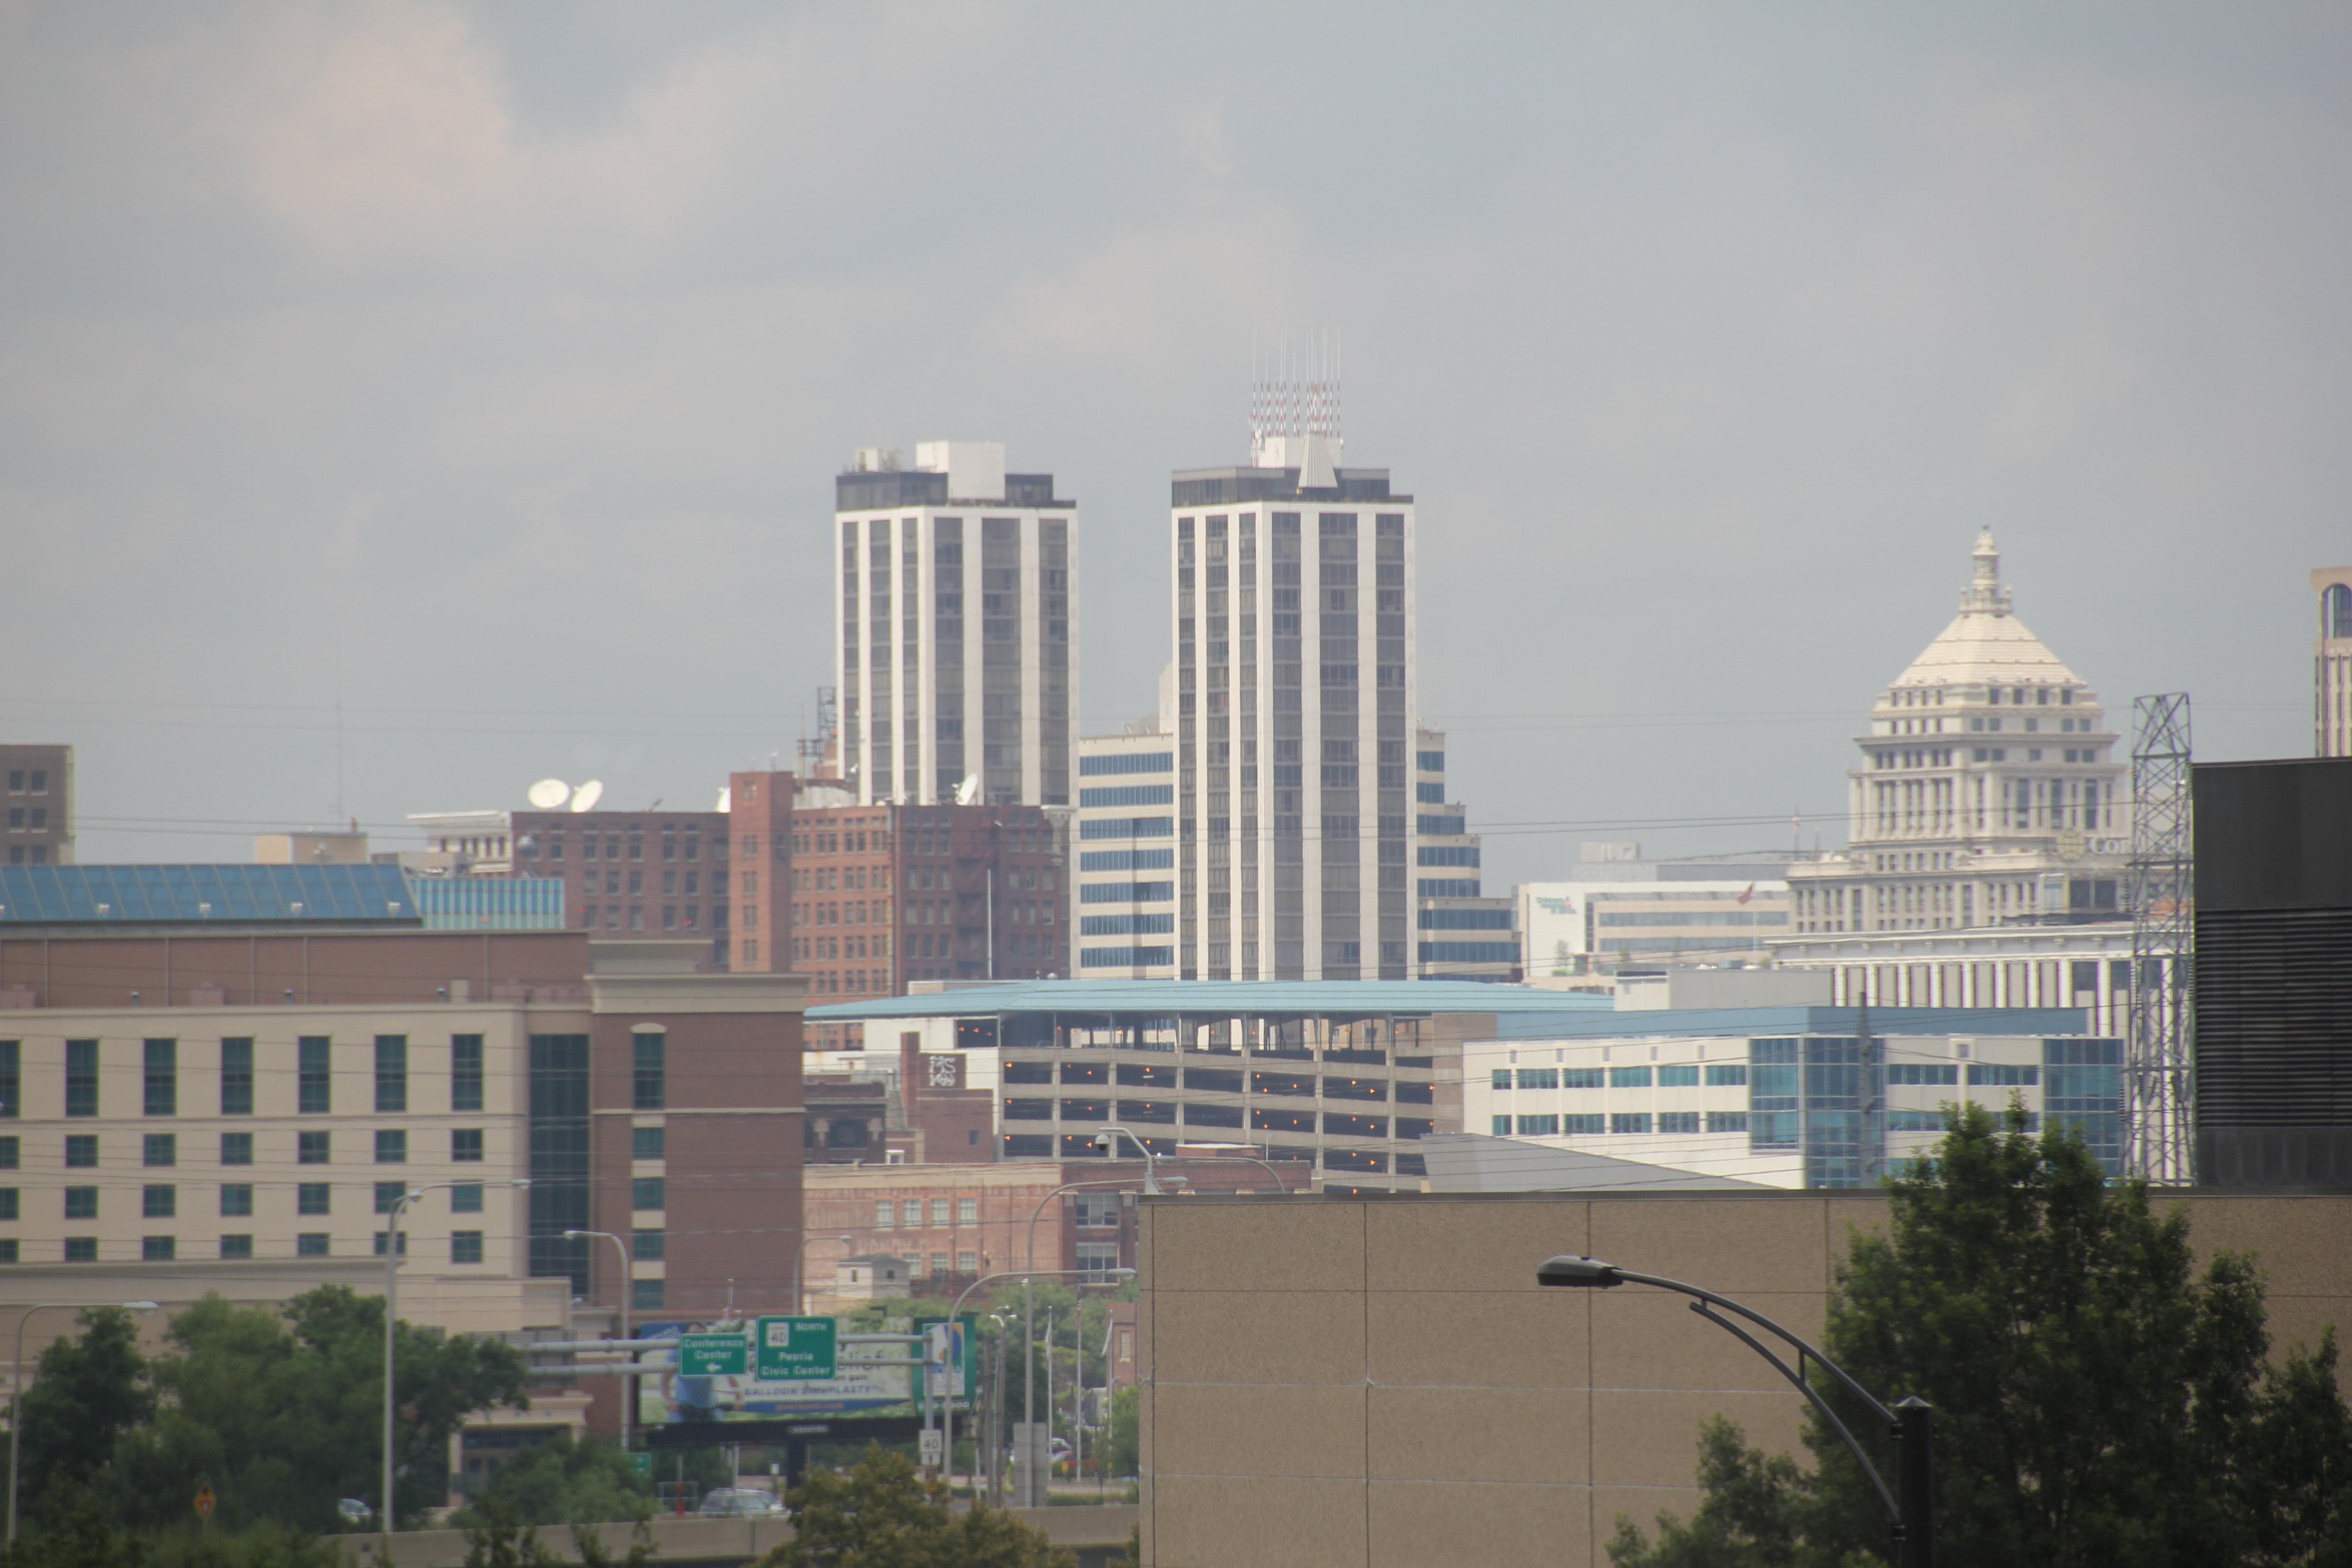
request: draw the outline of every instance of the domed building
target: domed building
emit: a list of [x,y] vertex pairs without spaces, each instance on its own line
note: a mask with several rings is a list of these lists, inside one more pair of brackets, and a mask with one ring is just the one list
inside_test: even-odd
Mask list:
[[1875,700],[1850,780],[1850,832],[1847,850],[1789,868],[1797,934],[1927,931],[2118,920],[2130,834],[2129,761],[2095,692],[2017,618],[2000,577],[1999,551],[1989,530],[1979,534],[1958,616]]

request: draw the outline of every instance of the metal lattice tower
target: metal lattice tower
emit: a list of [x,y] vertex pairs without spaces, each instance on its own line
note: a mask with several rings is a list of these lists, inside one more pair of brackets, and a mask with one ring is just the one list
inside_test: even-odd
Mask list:
[[2188,693],[2169,693],[2136,699],[2133,759],[2134,806],[2129,881],[2134,923],[2129,1029],[2125,1056],[2126,1170],[2156,1184],[2186,1184],[2191,1181],[2194,1099],[2191,1018],[2193,931],[2193,866],[2190,706]]

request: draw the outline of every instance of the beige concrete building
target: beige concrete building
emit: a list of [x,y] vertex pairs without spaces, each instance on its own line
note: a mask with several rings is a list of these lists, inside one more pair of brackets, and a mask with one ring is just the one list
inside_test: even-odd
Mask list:
[[[0,1239],[0,1257],[24,1264],[252,1264],[282,1275],[290,1265],[381,1257],[389,1199],[409,1186],[434,1188],[404,1215],[403,1315],[457,1331],[502,1331],[550,1312],[542,1302],[528,1311],[527,1196],[509,1184],[528,1171],[529,1036],[550,1027],[530,1007],[485,1003],[398,1006],[43,1008],[0,1015],[20,1075],[21,1131],[0,1142],[0,1157],[16,1165],[24,1200]],[[557,1316],[569,1289],[551,1279]]]
[[0,805],[0,837],[5,837],[7,865],[66,865],[74,862],[73,748],[68,745],[41,744],[0,744],[0,788],[5,788],[5,803]]
[[[1150,1199],[1141,1204],[1142,1542],[1149,1568],[1581,1568],[1608,1562],[1603,1545],[1621,1513],[1648,1526],[1660,1510],[1691,1514],[1699,1424],[1720,1412],[1764,1447],[1800,1454],[1801,1398],[1745,1347],[1689,1312],[1682,1297],[1630,1287],[1603,1292],[1538,1289],[1535,1267],[1551,1254],[1579,1253],[1718,1289],[1818,1340],[1837,1260],[1852,1233],[1883,1225],[1885,1205],[1874,1194],[1396,1196],[1374,1200]],[[2240,1197],[2200,1193],[2187,1196],[2197,1248],[2252,1251],[2266,1274],[2273,1342],[2315,1344],[2325,1325],[2352,1323],[2352,1258],[2339,1242],[2352,1218],[2352,1196]]]

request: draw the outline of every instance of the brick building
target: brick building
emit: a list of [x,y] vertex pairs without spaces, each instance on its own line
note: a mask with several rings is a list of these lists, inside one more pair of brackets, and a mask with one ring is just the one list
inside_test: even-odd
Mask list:
[[728,812],[524,811],[411,814],[427,841],[419,871],[463,877],[544,878],[562,881],[567,926],[604,935],[662,936],[709,941],[715,967],[724,968],[731,900]]
[[[777,773],[740,773],[730,775],[730,834],[736,880],[731,967],[807,973],[811,995],[830,1001],[898,995],[913,981],[1043,978],[1067,973],[1067,891],[1060,828],[1041,806],[841,805],[838,784]],[[855,1026],[835,1026],[812,1048],[836,1048],[855,1036]]]
[[73,748],[64,745],[31,744],[0,744],[0,784],[5,784],[4,818],[6,862],[15,865],[71,864],[74,859],[73,798]]

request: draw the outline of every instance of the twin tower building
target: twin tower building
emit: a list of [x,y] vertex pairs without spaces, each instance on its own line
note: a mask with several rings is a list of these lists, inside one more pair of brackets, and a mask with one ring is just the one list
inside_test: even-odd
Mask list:
[[1169,533],[1171,647],[1157,715],[1111,736],[1079,737],[1076,624],[1080,537],[1076,501],[1055,494],[1051,474],[1009,472],[1001,443],[947,441],[919,445],[910,467],[893,450],[863,449],[837,480],[837,673],[842,772],[862,805],[1029,805],[1066,809],[1071,825],[1067,948],[1076,978],[1324,979],[1510,978],[1518,955],[1508,900],[1481,897],[1477,845],[1444,796],[1443,741],[1417,724],[1413,498],[1393,492],[1387,469],[1343,467],[1334,389],[1310,384],[1260,395],[1248,464],[1174,473]]

